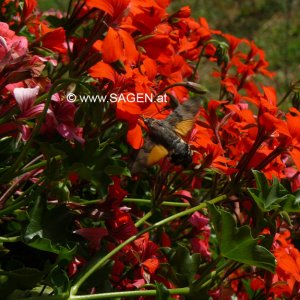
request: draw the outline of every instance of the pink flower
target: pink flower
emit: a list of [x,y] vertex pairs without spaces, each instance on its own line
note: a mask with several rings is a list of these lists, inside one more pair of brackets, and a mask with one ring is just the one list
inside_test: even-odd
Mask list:
[[195,227],[200,230],[201,229],[202,229],[208,224],[209,220],[208,218],[203,215],[199,212],[195,212],[189,219],[189,222]]
[[83,144],[85,140],[81,137],[82,134],[81,129],[76,127],[74,123],[74,119],[77,108],[76,107],[73,103],[65,102],[66,101],[62,101],[58,102],[55,102],[53,106],[54,108],[53,110],[55,115],[56,121],[56,129],[60,134],[62,136],[68,140],[76,140],[80,143]]
[[1,22],[0,23],[0,60],[2,60],[7,54],[11,55],[13,59],[15,59],[26,54],[28,47],[28,42],[26,38],[22,36],[16,36],[14,32],[15,31],[10,30],[8,24]]
[[51,105],[49,110],[47,113],[46,120],[43,125],[42,129],[42,133],[52,134],[56,131],[63,137],[68,140],[76,140],[82,144],[86,141],[82,137],[82,129],[75,126],[74,121],[75,114],[77,109],[73,103],[66,102],[61,99],[58,93],[51,96]]
[[15,88],[13,91],[14,96],[16,101],[17,102],[20,109],[21,113],[18,117],[19,121],[21,119],[30,119],[34,118],[39,115],[43,111],[44,107],[44,104],[40,104],[34,105],[34,103],[39,92],[39,86],[34,87],[36,88]]
[[42,58],[36,55],[31,55],[28,51],[28,42],[26,37],[21,36],[17,36],[14,31],[10,30],[8,24],[0,22],[0,92],[4,88],[10,84],[14,84],[22,81],[29,78],[41,76],[40,75],[45,66],[45,61],[51,61],[51,58]]

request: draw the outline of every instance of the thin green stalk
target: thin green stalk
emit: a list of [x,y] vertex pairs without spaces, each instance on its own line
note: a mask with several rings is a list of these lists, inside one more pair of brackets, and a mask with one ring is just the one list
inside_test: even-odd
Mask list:
[[[144,205],[148,205],[150,206],[152,205],[152,201],[147,199],[126,198],[125,199],[124,197],[123,202],[140,204]],[[159,204],[165,206],[180,207],[190,207],[190,205],[189,203],[185,203],[169,201],[165,201]],[[102,202],[103,201],[99,199],[95,200],[81,200],[83,201],[78,203],[84,205],[89,205],[98,204]]]
[[[153,98],[153,102],[156,102],[157,98],[162,95],[168,90],[174,87],[176,87],[181,86],[193,91],[198,94],[206,94],[207,92],[207,91],[204,87],[199,85],[192,82],[178,82],[169,85],[162,90]],[[196,84],[199,87],[195,87]]]
[[[127,298],[143,296],[156,296],[157,292],[157,290],[139,290],[137,291],[132,291],[114,292],[97,294],[87,295],[72,296],[72,295],[68,297],[64,295],[50,296],[35,296],[26,298],[26,299],[31,300],[40,300],[44,299],[55,300],[91,300],[104,299]],[[170,295],[187,295],[191,292],[189,287],[185,287],[183,288],[179,288],[169,289],[168,291]]]
[[278,107],[282,105],[291,93],[292,93],[293,89],[292,89],[288,90],[288,91],[284,96],[280,102],[279,102],[277,106],[278,106]]
[[197,286],[201,286],[201,289],[203,289],[208,286],[219,276],[220,272],[227,268],[227,267],[236,263],[231,260],[229,260],[222,264],[221,266],[217,267],[215,271],[212,271],[208,274],[199,280],[197,282]]
[[41,178],[41,179],[31,186],[20,196],[16,199],[15,203],[6,207],[5,208],[0,210],[0,217],[11,213],[15,210],[22,207],[32,200],[29,198],[22,199],[27,195],[37,186],[45,179],[43,178]]
[[[145,296],[156,296],[157,292],[157,290],[142,290],[138,291],[133,291],[115,292],[98,294],[90,295],[74,296],[70,296],[69,300],[89,300],[106,299],[123,298],[127,298]],[[185,287],[183,288],[170,289],[168,290],[170,295],[187,295],[191,292],[189,287]]]
[[70,0],[68,6],[66,19],[68,19],[71,11],[72,3],[73,5],[73,0]]
[[63,300],[72,299],[67,297],[69,296],[63,295],[55,295],[53,296],[38,296],[28,297],[28,298],[26,297],[27,300]]
[[127,245],[129,244],[144,234],[171,222],[178,218],[185,217],[183,216],[189,215],[206,207],[207,203],[214,204],[225,200],[227,197],[226,195],[222,195],[215,198],[205,202],[199,205],[178,213],[160,221],[149,227],[139,232],[122,243],[106,255],[100,259],[89,269],[85,273],[81,274],[75,282],[71,289],[71,295],[76,295],[80,287],[91,275],[116,254]]
[[192,80],[194,81],[199,67],[201,60],[201,59],[203,56],[205,50],[208,45],[208,44],[212,42],[212,40],[208,40],[210,41],[205,42],[202,47],[200,54],[199,54],[197,62],[192,76]]
[[15,236],[13,237],[0,237],[0,243],[12,243],[17,242],[21,240],[21,236]]
[[[44,160],[40,162],[30,166],[22,169],[21,171],[20,169],[20,175],[21,175],[30,171],[46,166],[48,161],[46,160]],[[56,156],[51,159],[60,160],[63,158],[59,155]]]
[[15,107],[13,107],[10,111],[6,112],[4,116],[0,118],[0,125],[1,125],[10,121],[11,121],[12,118],[14,114],[16,114],[18,111],[19,110]]
[[140,227],[142,225],[151,217],[153,213],[152,214],[152,210],[149,211],[149,212],[145,214],[142,218],[138,220],[135,224],[136,227]]

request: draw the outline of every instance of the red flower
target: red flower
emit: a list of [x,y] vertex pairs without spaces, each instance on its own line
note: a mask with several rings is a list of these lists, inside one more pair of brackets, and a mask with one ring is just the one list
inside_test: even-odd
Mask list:
[[136,234],[137,233],[137,229],[134,224],[129,213],[120,209],[115,208],[111,213],[110,218],[106,221],[106,225],[110,235],[117,240],[123,241]]
[[31,15],[33,11],[36,7],[37,5],[37,1],[35,0],[25,0],[24,2],[24,6],[22,14],[22,19],[26,21]]
[[86,239],[89,243],[89,248],[94,252],[99,251],[100,247],[101,240],[105,237],[108,236],[108,232],[107,229],[103,228],[83,228],[76,230],[75,233],[81,236]]
[[[40,36],[40,40],[42,44],[42,46],[49,49],[59,53],[64,54],[67,52],[66,37],[65,30],[61,27],[56,28],[54,29],[49,27],[43,23],[40,23],[36,30],[36,36]],[[41,30],[40,34],[39,30]]]
[[98,8],[99,9],[109,14],[113,19],[113,20],[120,17],[124,12],[128,6],[130,2],[130,0],[86,0],[86,4],[90,7]]
[[274,249],[273,251],[277,261],[276,273],[271,277],[271,286],[269,290],[266,290],[267,287],[265,281],[268,280],[267,278],[263,279],[259,277],[251,281],[251,288],[256,291],[260,289],[265,291],[265,293],[269,296],[268,299],[287,297],[292,299],[294,296],[299,294],[300,290],[299,286],[300,278],[300,252],[294,246],[291,242],[290,232],[286,230],[281,233],[276,234],[275,239],[273,245]]

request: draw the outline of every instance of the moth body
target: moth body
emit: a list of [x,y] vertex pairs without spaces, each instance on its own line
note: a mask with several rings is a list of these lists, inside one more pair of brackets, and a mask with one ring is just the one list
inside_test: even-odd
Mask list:
[[159,144],[165,147],[168,151],[171,158],[172,163],[179,165],[187,166],[191,163],[192,159],[192,153],[189,145],[180,137],[174,131],[170,125],[166,122],[161,120],[157,120],[152,118],[145,118],[144,121],[148,128],[149,132],[149,136],[155,144]]
[[162,159],[167,156],[169,156],[173,164],[180,165],[187,167],[192,163],[192,152],[189,145],[184,140],[192,129],[193,128],[195,116],[198,112],[200,103],[198,99],[192,99],[180,105],[164,120],[159,120],[152,118],[143,118],[144,122],[147,127],[148,134],[144,139],[144,146],[137,152],[133,162],[130,167],[132,173],[143,172],[149,166],[155,165]]

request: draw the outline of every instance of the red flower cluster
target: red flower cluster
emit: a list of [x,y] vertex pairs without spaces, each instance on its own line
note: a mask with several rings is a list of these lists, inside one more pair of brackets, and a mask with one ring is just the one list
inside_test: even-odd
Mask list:
[[[276,234],[276,237],[273,245],[274,249],[274,253],[277,260],[277,265],[276,274],[266,277],[265,280],[259,277],[252,280],[251,284],[251,288],[256,291],[262,289],[268,297],[268,299],[272,299],[275,297],[279,298],[287,297],[290,299],[298,296],[300,291],[300,253],[291,242],[290,232],[286,230],[281,233]],[[267,282],[267,287],[265,283],[265,282]]]

